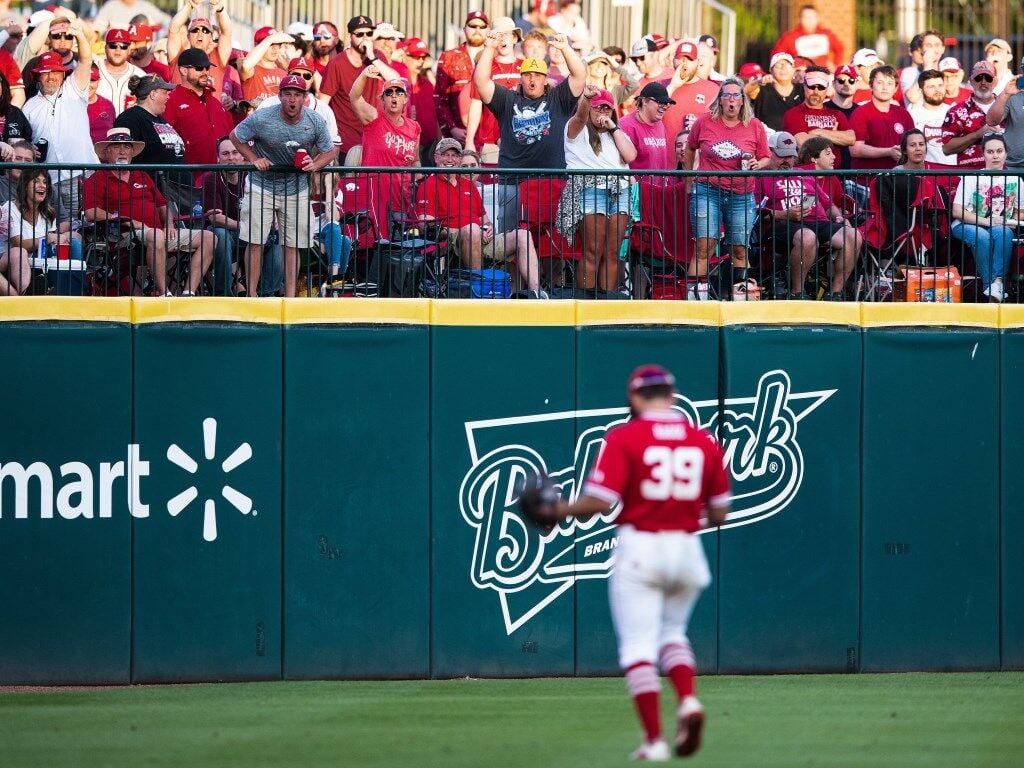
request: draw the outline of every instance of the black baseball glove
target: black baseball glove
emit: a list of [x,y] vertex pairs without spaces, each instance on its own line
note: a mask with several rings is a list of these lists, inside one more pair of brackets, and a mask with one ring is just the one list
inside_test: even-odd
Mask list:
[[546,533],[553,529],[559,519],[556,509],[560,496],[560,491],[551,478],[543,474],[538,474],[526,478],[519,490],[519,509],[522,516]]

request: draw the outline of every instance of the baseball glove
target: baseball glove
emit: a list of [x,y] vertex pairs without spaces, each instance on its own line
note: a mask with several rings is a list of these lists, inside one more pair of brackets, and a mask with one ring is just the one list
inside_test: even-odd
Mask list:
[[519,491],[519,509],[522,516],[546,533],[552,530],[559,520],[559,516],[555,510],[560,497],[559,489],[548,475],[538,474],[526,478]]

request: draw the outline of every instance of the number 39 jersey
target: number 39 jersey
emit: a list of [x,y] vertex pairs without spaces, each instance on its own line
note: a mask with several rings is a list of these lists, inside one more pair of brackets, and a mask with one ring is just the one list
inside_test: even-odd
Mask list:
[[648,412],[610,431],[596,464],[584,485],[583,493],[600,499],[612,505],[621,501],[623,508],[616,522],[621,525],[630,525],[641,531],[684,531],[692,533],[698,531],[705,505],[725,505],[730,499],[729,478],[723,464],[723,454],[718,444],[707,432],[691,426],[677,411]]

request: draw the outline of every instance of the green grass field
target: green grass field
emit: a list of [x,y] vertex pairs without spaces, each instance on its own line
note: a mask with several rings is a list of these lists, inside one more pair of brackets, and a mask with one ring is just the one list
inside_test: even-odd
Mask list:
[[[162,686],[0,694],[0,764],[3,768],[157,766],[200,768],[227,766],[436,766],[445,768],[507,766],[620,766],[639,741],[639,731],[621,679],[546,679],[379,682],[299,682]],[[688,763],[696,767],[903,766],[974,768],[1024,766],[1024,673],[704,677],[698,691],[709,713],[704,748]],[[673,730],[667,680],[662,696],[669,734]]]

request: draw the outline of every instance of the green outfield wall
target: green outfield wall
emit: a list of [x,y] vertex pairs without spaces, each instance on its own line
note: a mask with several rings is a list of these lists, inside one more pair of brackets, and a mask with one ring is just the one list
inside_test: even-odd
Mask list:
[[701,535],[715,578],[692,617],[691,636],[703,673],[1024,668],[1024,441],[1024,309],[992,306],[643,302],[439,302],[408,300],[47,299],[0,300],[4,419],[0,439],[0,685],[325,678],[402,678],[616,674],[618,668],[605,591],[615,552],[614,525],[604,517],[564,524],[546,537],[523,525],[514,508],[514,483],[523,473],[543,469],[572,497],[601,448],[605,431],[626,418],[624,383],[630,369],[647,361],[668,365],[680,380],[679,408],[721,437],[733,482],[733,511],[725,527]]

